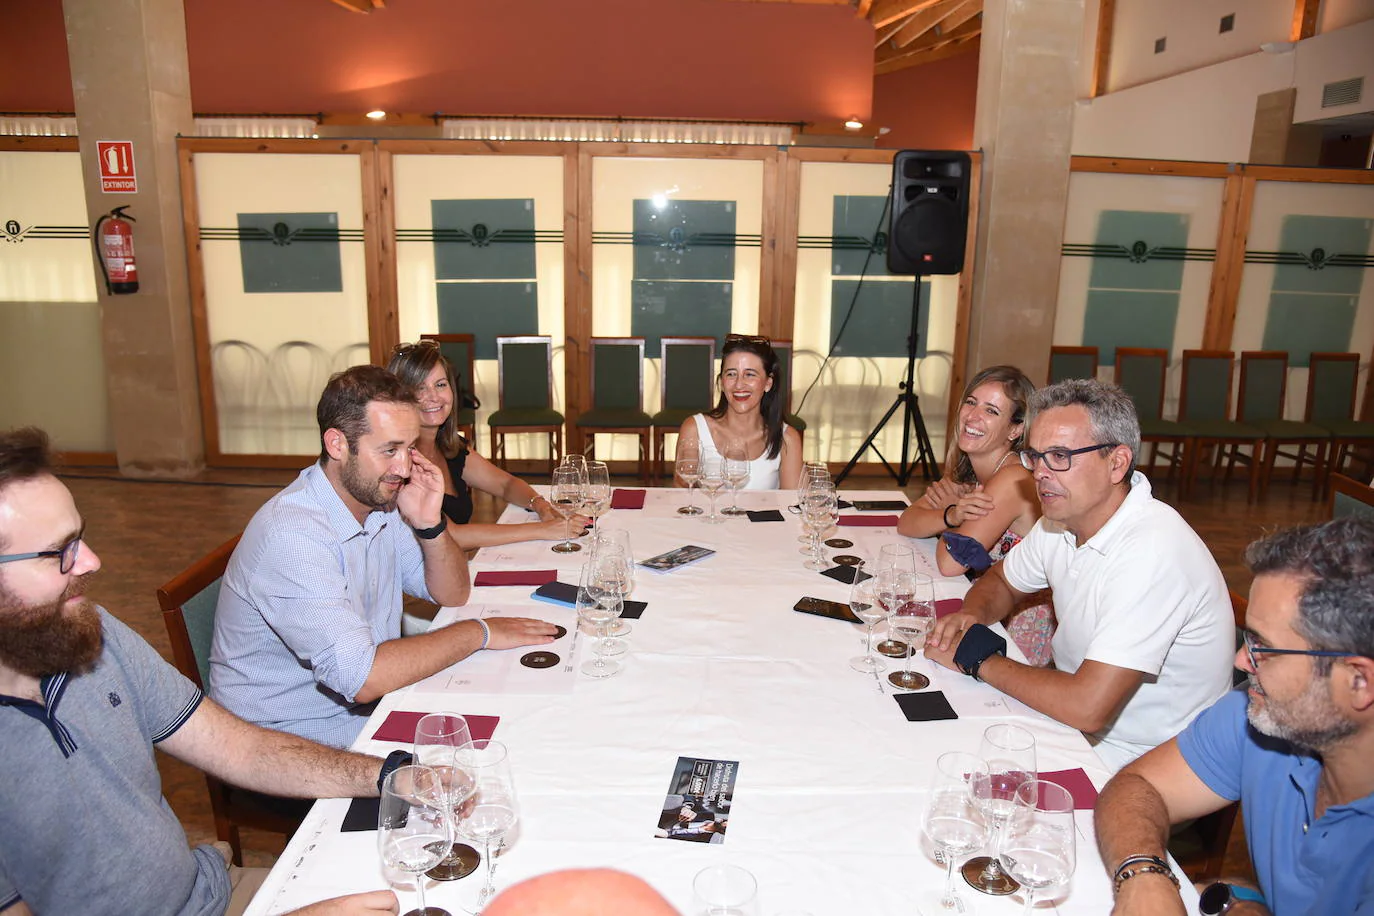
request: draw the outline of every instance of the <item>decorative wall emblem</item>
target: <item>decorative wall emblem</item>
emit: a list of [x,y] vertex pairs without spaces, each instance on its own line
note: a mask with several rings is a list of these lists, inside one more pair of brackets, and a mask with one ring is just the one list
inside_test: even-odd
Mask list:
[[1344,267],[1367,268],[1374,267],[1374,256],[1341,253],[1337,254],[1330,254],[1322,247],[1315,247],[1309,252],[1292,252],[1288,251],[1272,252],[1247,252],[1244,259],[1246,263],[1302,266],[1314,271],[1319,271],[1329,267]]
[[1143,264],[1153,261],[1211,261],[1215,259],[1215,248],[1192,248],[1169,246],[1152,246],[1144,240],[1136,240],[1128,247],[1123,245],[1098,243],[1094,244],[1064,243],[1061,248],[1061,256],[1128,260],[1132,263]]
[[17,219],[7,219],[4,223],[2,229],[4,240],[16,245],[27,240],[50,239],[66,239],[89,240],[89,228],[82,226],[67,227],[59,226],[32,226],[24,227]]

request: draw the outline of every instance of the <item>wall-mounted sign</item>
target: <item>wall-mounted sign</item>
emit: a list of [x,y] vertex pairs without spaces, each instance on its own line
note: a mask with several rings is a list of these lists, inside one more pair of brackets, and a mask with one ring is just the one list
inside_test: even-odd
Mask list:
[[97,141],[98,158],[100,166],[101,187],[102,193],[137,193],[137,184],[132,141]]

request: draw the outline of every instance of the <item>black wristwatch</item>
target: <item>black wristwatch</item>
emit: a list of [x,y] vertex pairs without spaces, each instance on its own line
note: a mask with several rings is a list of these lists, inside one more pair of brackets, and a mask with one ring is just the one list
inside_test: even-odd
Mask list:
[[416,537],[422,540],[432,540],[444,533],[447,527],[447,519],[441,515],[439,523],[433,527],[424,529],[412,528],[415,533]]
[[1203,916],[1220,916],[1230,911],[1238,901],[1251,901],[1264,903],[1263,895],[1251,889],[1222,882],[1215,882],[1206,887],[1202,892],[1199,899],[1199,913]]
[[414,762],[412,753],[404,750],[395,750],[386,757],[380,770],[377,782],[378,794],[382,793],[385,781],[390,774],[401,767],[410,765]]

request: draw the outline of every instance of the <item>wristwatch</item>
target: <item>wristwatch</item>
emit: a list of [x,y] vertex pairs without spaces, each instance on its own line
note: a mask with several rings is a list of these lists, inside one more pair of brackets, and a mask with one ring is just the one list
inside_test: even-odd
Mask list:
[[381,794],[387,777],[393,772],[401,767],[411,765],[413,761],[413,756],[410,752],[402,750],[394,750],[386,757],[380,770],[377,783],[379,795]]
[[447,519],[441,515],[439,523],[433,527],[424,529],[412,528],[417,538],[424,540],[431,540],[437,538],[446,531],[447,525]]
[[1202,892],[1199,899],[1199,913],[1203,916],[1219,916],[1228,912],[1235,906],[1237,901],[1251,901],[1264,903],[1263,894],[1251,889],[1222,882],[1215,882],[1206,887]]

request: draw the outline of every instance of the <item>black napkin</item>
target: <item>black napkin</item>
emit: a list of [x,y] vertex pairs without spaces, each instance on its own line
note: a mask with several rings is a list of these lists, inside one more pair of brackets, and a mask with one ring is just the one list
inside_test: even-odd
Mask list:
[[748,510],[747,515],[751,522],[781,522],[785,520],[782,514],[779,510]]
[[957,715],[943,693],[938,691],[911,693],[898,693],[893,695],[895,699],[908,721],[918,722],[957,719]]
[[837,499],[837,507],[840,509],[853,508],[854,504],[847,500],[841,499]]
[[342,823],[341,832],[355,832],[376,830],[378,826],[380,803],[380,797],[358,798],[353,799]]
[[647,606],[647,602],[625,600],[622,604],[622,612],[620,617],[624,619],[639,619]]
[[855,581],[855,572],[860,572],[859,582],[872,578],[871,574],[859,571],[859,567],[853,566],[838,565],[834,567],[823,571],[820,574],[834,579],[845,584],[853,584]]

